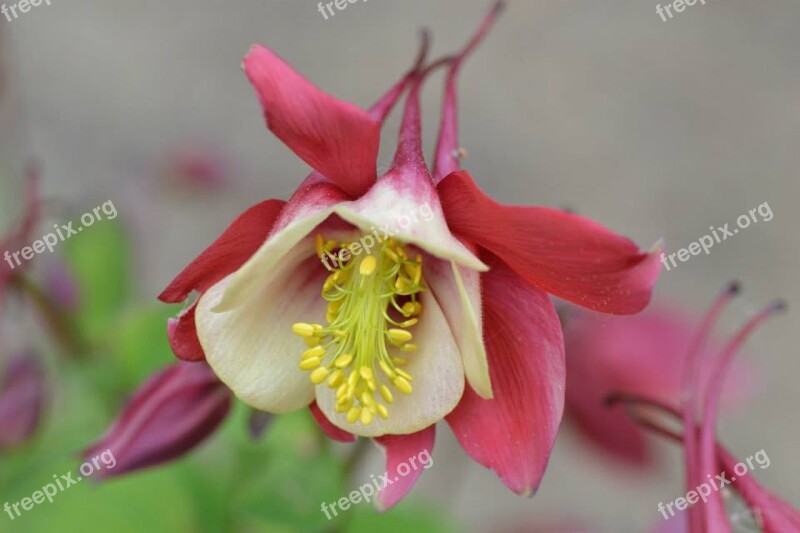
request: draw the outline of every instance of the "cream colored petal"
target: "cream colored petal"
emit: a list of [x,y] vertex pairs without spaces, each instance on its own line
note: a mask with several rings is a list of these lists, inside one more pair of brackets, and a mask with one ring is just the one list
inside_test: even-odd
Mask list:
[[386,421],[377,416],[368,427],[360,423],[352,424],[347,422],[346,415],[335,411],[335,391],[324,385],[318,386],[316,391],[318,406],[333,424],[353,434],[372,437],[387,434],[410,434],[421,430],[440,420],[455,408],[462,396],[465,382],[462,361],[458,348],[440,306],[430,293],[425,293],[421,301],[425,308],[418,324],[410,330],[414,335],[414,341],[419,347],[418,352],[397,354],[407,358],[410,363],[404,369],[412,375],[413,392],[408,396],[392,389],[395,401],[387,406],[390,415]]
[[319,292],[327,272],[318,265],[312,243],[306,240],[289,251],[271,270],[261,273],[268,279],[241,303],[226,311],[218,312],[219,303],[236,274],[229,276],[208,290],[198,302],[196,313],[197,333],[208,362],[219,378],[245,403],[260,410],[276,413],[290,412],[308,405],[314,399],[314,385],[310,382],[308,373],[297,368],[301,355],[305,347],[301,339],[292,333],[291,327],[294,322],[322,322],[325,314],[325,303]]
[[306,237],[332,213],[332,206],[312,209],[307,215],[299,217],[270,237],[267,241],[231,278],[224,294],[217,302],[215,311],[224,311],[232,309],[246,302],[250,295],[263,289],[266,282],[271,276],[273,270],[285,262],[284,257],[302,240]]
[[482,300],[480,282],[480,273],[460,266],[453,262],[447,262],[430,259],[425,266],[426,278],[431,289],[442,306],[443,311],[462,355],[466,377],[470,385],[478,395],[485,399],[491,399],[493,396],[485,345],[483,339]]

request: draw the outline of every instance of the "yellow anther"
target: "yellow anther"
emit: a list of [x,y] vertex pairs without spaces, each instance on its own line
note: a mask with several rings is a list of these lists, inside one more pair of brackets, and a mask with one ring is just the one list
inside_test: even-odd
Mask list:
[[327,383],[330,388],[336,388],[343,384],[345,380],[344,372],[340,369],[333,371],[328,378]]
[[360,399],[363,405],[368,406],[372,405],[376,402],[372,396],[369,392],[365,392],[361,394]]
[[408,280],[404,277],[398,276],[395,282],[395,290],[402,294],[407,293],[410,287]]
[[367,386],[370,390],[374,392],[376,390],[377,386],[374,379],[370,380],[367,380],[366,382]]
[[359,370],[361,377],[365,380],[369,381],[374,379],[374,374],[371,368],[367,367],[361,367]]
[[326,352],[324,347],[318,345],[304,351],[302,355],[302,359],[317,358],[321,358]]
[[398,375],[393,381],[394,387],[402,393],[408,395],[412,393],[413,389],[410,383],[404,378]]
[[400,347],[401,351],[406,352],[412,352],[416,351],[418,347],[417,345],[412,343],[408,343]]
[[413,377],[408,373],[403,370],[398,368],[399,369],[396,369],[397,374],[403,378],[404,378],[409,381],[413,381]]
[[336,395],[337,400],[341,400],[342,398],[346,397],[348,392],[348,388],[347,384],[343,384],[339,386],[337,390]]
[[302,360],[299,365],[299,368],[303,370],[311,370],[316,368],[320,366],[321,362],[320,358],[316,357],[307,358]]
[[346,398],[341,399],[343,400],[337,401],[335,408],[336,412],[343,413],[347,412],[353,407],[353,403],[352,399]]
[[410,316],[415,313],[416,307],[416,306],[414,302],[406,302],[402,307],[402,313],[406,316]]
[[361,262],[359,266],[359,274],[362,276],[371,276],[375,271],[377,267],[377,260],[375,256],[371,255],[367,255]]
[[418,319],[416,318],[412,318],[410,319],[405,321],[401,323],[400,324],[401,327],[406,328],[416,325],[418,323]]
[[387,335],[391,343],[399,344],[406,343],[410,341],[413,337],[411,333],[407,331],[400,329],[395,328],[388,330]]
[[[406,359],[399,357],[394,357],[392,360],[395,366],[404,366],[408,364],[408,362]],[[410,345],[405,345],[408,346]]]
[[356,372],[351,372],[351,373],[348,377],[348,382],[347,382],[350,389],[355,390],[356,384],[358,383],[360,375]]
[[339,368],[345,368],[350,365],[353,359],[353,354],[341,354],[335,361],[335,366]]
[[390,379],[394,377],[395,376],[395,372],[394,371],[385,361],[381,360],[380,362],[379,360],[379,365],[383,371],[386,376]]
[[304,343],[309,347],[313,347],[319,345],[321,342],[321,338],[317,336],[310,336],[312,337],[308,337],[304,338]]
[[355,423],[359,418],[361,414],[361,408],[359,407],[353,407],[348,411],[347,415],[347,419],[349,423]]
[[292,329],[293,333],[299,336],[304,337],[311,337],[314,335],[315,331],[311,324],[303,323],[296,323],[292,325]]
[[383,405],[381,404],[377,404],[376,407],[377,412],[381,418],[385,420],[388,419],[389,415],[387,408]]
[[360,415],[360,420],[363,425],[368,425],[372,422],[373,418],[373,414],[371,413],[369,409],[362,409]]
[[390,404],[394,402],[393,396],[389,388],[384,384],[385,385],[381,385],[380,390],[380,394],[381,396],[384,400],[385,401]]
[[[319,367],[311,373],[310,380],[315,384],[319,384],[323,382],[329,374],[329,370],[325,367]],[[400,379],[402,378],[397,378]]]

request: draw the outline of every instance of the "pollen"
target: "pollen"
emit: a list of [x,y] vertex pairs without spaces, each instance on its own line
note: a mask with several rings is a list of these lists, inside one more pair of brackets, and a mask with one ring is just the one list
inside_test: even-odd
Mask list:
[[[396,400],[393,390],[406,395],[413,394],[412,376],[400,367],[408,364],[405,359],[389,355],[390,346],[402,352],[414,352],[418,346],[411,343],[414,334],[408,330],[416,325],[423,309],[418,297],[425,290],[421,253],[412,258],[406,249],[393,238],[382,242],[377,249],[361,255],[352,255],[346,262],[340,262],[323,284],[321,297],[328,302],[326,314],[327,325],[296,322],[291,330],[302,339],[307,347],[302,353],[298,368],[310,372],[310,381],[316,385],[324,384],[335,391],[335,411],[346,414],[347,421],[352,424],[370,425],[376,417],[386,420],[391,415],[388,406]],[[320,234],[317,238],[317,254],[321,255],[350,247],[352,243],[326,240]]]

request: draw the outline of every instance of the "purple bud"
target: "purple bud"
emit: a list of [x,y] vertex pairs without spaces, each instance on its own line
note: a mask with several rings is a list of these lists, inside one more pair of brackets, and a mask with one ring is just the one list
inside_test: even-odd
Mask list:
[[164,369],[154,375],[134,394],[108,432],[82,454],[86,459],[104,451],[110,451],[118,462],[113,469],[102,470],[95,475],[105,478],[112,477],[178,459],[197,446],[215,431],[228,414],[231,406],[231,392],[216,376],[206,363],[189,363],[181,362]]
[[39,426],[47,396],[44,371],[37,359],[31,353],[25,353],[10,360],[6,366],[0,390],[0,452],[19,446],[31,438]]
[[249,432],[254,441],[261,438],[273,419],[273,414],[253,409],[250,413],[248,420],[248,426]]

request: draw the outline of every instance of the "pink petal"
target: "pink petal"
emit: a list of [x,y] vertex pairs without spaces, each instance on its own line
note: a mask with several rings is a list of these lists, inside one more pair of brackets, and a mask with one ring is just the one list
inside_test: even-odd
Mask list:
[[[435,438],[435,424],[427,428],[418,432],[406,435],[388,435],[375,438],[375,442],[385,450],[386,456],[386,466],[387,484],[380,490],[376,505],[381,512],[390,509],[402,500],[417,482],[423,471],[432,465],[430,454],[433,449]],[[419,460],[421,454],[427,454],[427,458],[422,464]],[[407,470],[407,475],[399,475]],[[402,465],[402,469],[398,470]]]
[[375,181],[380,132],[380,126],[364,111],[352,104],[337,99],[318,89],[276,54],[265,47],[256,45],[252,47],[244,60],[243,66],[248,77],[255,88],[264,111],[269,129],[302,159],[312,167],[352,196],[359,196]]
[[329,438],[338,442],[349,443],[355,442],[356,436],[339,428],[331,423],[319,408],[316,402],[312,402],[309,406],[310,412],[320,428]]
[[519,494],[529,496],[535,492],[543,476],[563,413],[565,376],[564,347],[559,319],[552,304],[545,293],[529,285],[496,258],[492,256],[488,262],[492,270],[483,275],[484,298],[484,326],[494,400],[483,400],[468,388],[457,408],[446,418],[465,451],[478,463],[495,471],[509,488]]
[[448,223],[453,233],[490,251],[499,257],[528,282],[549,293],[594,310],[618,314],[631,314],[639,311],[647,305],[660,270],[658,252],[642,253],[632,241],[616,234],[585,218],[549,208],[510,206],[499,204],[479,189],[467,172],[459,171],[449,175],[437,186]]

